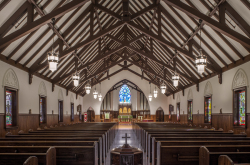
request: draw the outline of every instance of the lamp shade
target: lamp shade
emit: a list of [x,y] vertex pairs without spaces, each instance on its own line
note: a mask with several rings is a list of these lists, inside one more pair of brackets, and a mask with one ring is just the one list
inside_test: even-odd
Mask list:
[[97,90],[94,90],[93,95],[95,100],[98,96],[98,94]]
[[57,70],[57,65],[59,60],[58,55],[54,52],[51,51],[47,53],[48,56],[49,70],[53,72],[56,70]]
[[166,85],[164,83],[160,86],[161,90],[161,93],[164,94],[166,93]]
[[149,94],[148,99],[149,97],[149,101],[152,101],[152,94]]
[[179,76],[179,75],[175,73],[172,77],[173,84],[176,88],[178,86]]
[[75,87],[77,87],[79,84],[79,78],[80,80],[79,72],[78,74],[77,72],[73,74],[72,79]]
[[207,65],[207,60],[206,55],[205,57],[202,53],[202,50],[200,50],[200,56],[197,57],[195,61],[198,73],[203,74],[201,73],[205,72],[205,68]]
[[155,87],[154,94],[154,98],[157,98],[158,92],[156,88]]
[[102,95],[101,92],[98,96],[99,101],[103,100],[102,99]]
[[90,94],[91,87],[89,83],[88,82],[85,86],[85,88],[86,94]]

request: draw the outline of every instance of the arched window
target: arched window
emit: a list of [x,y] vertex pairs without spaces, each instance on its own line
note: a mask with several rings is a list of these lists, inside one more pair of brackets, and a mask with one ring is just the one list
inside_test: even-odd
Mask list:
[[130,90],[127,85],[123,85],[120,90],[119,95],[120,104],[121,103],[131,103],[131,95]]

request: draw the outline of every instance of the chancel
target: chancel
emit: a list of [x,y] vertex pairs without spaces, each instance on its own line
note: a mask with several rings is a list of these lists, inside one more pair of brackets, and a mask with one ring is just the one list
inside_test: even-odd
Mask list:
[[129,164],[159,165],[163,164],[180,165],[201,165],[250,164],[250,112],[248,104],[250,67],[250,0],[70,0],[0,0],[0,7],[0,156],[0,164],[46,164],[51,165],[86,164],[90,165]]

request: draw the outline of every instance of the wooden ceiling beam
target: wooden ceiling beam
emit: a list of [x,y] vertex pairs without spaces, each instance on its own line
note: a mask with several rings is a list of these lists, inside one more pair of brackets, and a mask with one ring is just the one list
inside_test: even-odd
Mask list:
[[150,11],[158,7],[158,4],[153,4],[149,5],[148,7],[146,7],[138,12],[134,13],[136,14],[131,15],[131,21],[132,21],[137,18],[146,13],[149,11]]
[[250,4],[248,0],[241,0],[241,1],[250,11]]
[[134,23],[131,22],[127,24],[132,27],[141,32],[147,36],[151,37],[152,38],[158,42],[164,45],[171,47],[173,49],[175,49],[180,53],[184,55],[193,60],[195,60],[195,56],[189,52],[175,45],[175,44],[168,41],[162,38],[157,35],[154,34],[154,33],[142,28],[142,27],[137,25]]
[[[114,53],[115,53],[124,48],[124,46],[119,46],[121,47],[117,47],[116,49],[111,50],[105,54],[101,56],[96,56],[95,59],[94,59],[91,61],[79,67],[78,70],[81,70],[87,67],[88,66],[93,64],[100,60],[104,59],[105,57],[109,56]],[[53,83],[56,83],[63,80],[64,79],[72,75],[73,73],[72,71],[68,73],[61,77],[59,77],[55,79],[53,79]]]
[[54,18],[56,19],[62,16],[72,10],[78,7],[83,5],[90,0],[85,0],[83,1],[72,1],[68,3],[69,4],[63,6],[41,18],[33,22],[26,26],[19,29],[0,40],[0,48],[2,48],[6,46],[20,38],[28,34],[46,24],[50,22],[52,18]]
[[[162,7],[162,13],[165,14],[165,15],[178,30],[180,30],[181,34],[187,38],[189,37],[189,35],[181,25],[169,14],[170,13],[163,8],[165,7]],[[203,50],[203,54],[207,56],[209,62],[213,65],[214,69],[214,71],[215,69],[217,73],[221,72],[221,67],[217,64],[213,58],[211,58],[205,50]],[[176,11],[175,14],[177,14],[178,18],[180,18],[183,22],[188,28],[191,28],[190,30],[193,30],[188,23],[183,19],[182,18]],[[193,41],[193,46],[197,48],[198,49],[200,48],[199,44],[194,40],[193,39],[194,43]],[[200,37],[198,33],[197,35],[199,37]],[[203,42],[204,43],[205,43],[204,39]],[[194,61],[194,60],[195,59],[191,60]],[[207,43],[206,46],[208,45]],[[175,11],[174,9],[173,11]],[[200,39],[202,39],[201,37]],[[222,61],[224,61],[223,59]],[[170,7],[171,9],[171,6]]]
[[8,4],[11,0],[3,0],[0,5],[0,11]]
[[[113,76],[119,73],[125,69],[122,68],[118,70],[109,75],[109,77],[105,77],[100,80],[96,82],[91,84],[91,86],[93,86],[99,83],[100,83],[105,80],[108,79],[108,78]],[[75,92],[78,94],[82,93],[82,92],[86,89],[78,89],[80,90]],[[84,95],[87,93],[85,93],[81,96],[84,97]]]
[[[169,66],[171,65],[166,65],[166,63],[165,63],[161,61],[160,61],[153,56],[154,55],[149,55],[145,53],[130,46],[127,46],[128,48],[141,55],[152,60],[161,65],[173,71],[174,71],[173,67]],[[191,81],[192,82],[196,83],[199,81],[196,79],[193,80],[190,76],[189,78],[187,75],[180,73],[179,72],[180,76],[181,76]]]
[[102,11],[111,16],[119,21],[121,21],[121,16],[118,14],[110,10],[109,9],[102,6],[98,4],[94,4],[93,6],[97,9],[101,10]]
[[196,19],[202,19],[205,23],[206,24],[212,28],[231,38],[245,46],[249,48],[250,48],[250,39],[244,36],[228,27],[218,22],[206,15],[196,10],[193,10],[193,8],[180,1],[172,0],[164,0],[165,3],[170,5],[178,9]]
[[[214,32],[225,42],[227,46],[231,48],[232,50],[239,58],[244,59],[244,58],[240,52],[225,38],[221,33],[215,30]],[[213,10],[204,0],[200,0],[201,3],[209,10]],[[219,17],[216,12],[213,16],[219,21]]]

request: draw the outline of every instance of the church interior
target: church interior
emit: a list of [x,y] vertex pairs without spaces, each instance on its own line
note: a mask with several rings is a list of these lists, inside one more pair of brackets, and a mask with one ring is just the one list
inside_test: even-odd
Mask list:
[[250,110],[247,109],[248,101],[250,69],[250,0],[0,0],[0,79],[2,83],[0,89],[0,165],[162,165],[250,165]]

